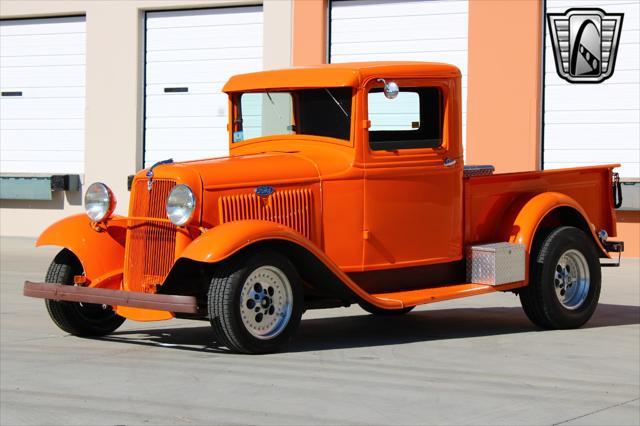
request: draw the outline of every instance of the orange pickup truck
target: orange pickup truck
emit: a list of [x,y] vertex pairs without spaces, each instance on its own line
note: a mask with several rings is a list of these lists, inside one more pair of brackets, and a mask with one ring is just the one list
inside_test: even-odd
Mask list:
[[229,157],[184,162],[162,161],[136,175],[132,181],[128,216],[115,215],[116,199],[105,183],[90,184],[85,195],[86,214],[69,217],[46,229],[36,243],[63,247],[49,268],[44,283],[25,282],[24,295],[44,299],[51,318],[64,331],[81,336],[108,335],[127,319],[143,321],[189,318],[210,320],[219,346],[238,352],[263,353],[277,350],[293,336],[305,309],[358,305],[374,315],[406,314],[417,305],[499,291],[517,292],[528,317],[539,327],[554,329],[578,327],[588,321],[597,306],[601,285],[601,263],[623,250],[623,242],[608,240],[616,235],[615,200],[620,197],[613,165],[558,170],[495,174],[492,166],[464,166],[461,132],[461,77],[458,68],[444,64],[412,62],[345,63],[232,76],[223,88],[229,99]]

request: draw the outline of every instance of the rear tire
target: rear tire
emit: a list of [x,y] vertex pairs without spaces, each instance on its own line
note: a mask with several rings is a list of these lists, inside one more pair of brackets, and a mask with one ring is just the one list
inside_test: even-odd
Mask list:
[[399,309],[383,309],[364,301],[360,301],[359,304],[360,307],[367,312],[373,315],[380,316],[397,316],[406,314],[412,311],[416,306],[407,307]]
[[233,257],[214,272],[209,291],[208,300],[209,317],[217,339],[220,344],[235,352],[251,354],[258,354],[276,352],[290,340],[297,329],[303,312],[303,292],[300,279],[296,270],[287,258],[272,250],[261,250],[250,255]]
[[[116,314],[110,306],[75,302],[47,300],[45,302],[48,313],[55,324],[65,332],[82,337],[95,337],[107,335],[116,330],[126,319]],[[82,267],[79,262],[70,252],[63,250],[56,257],[49,267],[46,277],[44,282],[68,285],[74,285],[74,276],[82,274]]]
[[574,227],[565,226],[554,229],[531,254],[530,263],[530,284],[521,289],[519,295],[525,313],[532,322],[542,328],[549,329],[568,329],[580,327],[590,319],[597,306],[601,288],[601,273],[598,255],[593,242],[583,231]]

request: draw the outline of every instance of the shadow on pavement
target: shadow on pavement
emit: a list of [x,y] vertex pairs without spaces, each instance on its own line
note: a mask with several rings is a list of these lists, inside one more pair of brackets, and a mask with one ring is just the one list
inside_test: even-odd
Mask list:
[[[397,317],[377,317],[366,314],[359,316],[337,317],[303,320],[297,334],[289,345],[285,348],[285,352],[299,352],[394,345],[423,341],[455,339],[530,332],[544,332],[530,323],[520,307],[503,307],[501,308],[466,308],[420,311]],[[198,323],[203,325],[192,327],[145,329],[116,332],[100,339],[132,344],[162,347],[190,351],[221,353],[227,352],[215,344],[212,330],[207,323]],[[583,328],[593,328],[640,324],[640,306],[600,304],[594,316]]]

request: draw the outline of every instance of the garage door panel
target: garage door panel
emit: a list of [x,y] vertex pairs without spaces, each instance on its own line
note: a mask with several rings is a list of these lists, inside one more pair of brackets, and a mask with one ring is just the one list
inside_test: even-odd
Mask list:
[[227,144],[228,138],[225,126],[216,126],[193,128],[173,128],[149,129],[149,136],[154,138],[155,148],[161,150],[169,150],[175,145],[175,141],[180,139],[189,140],[189,143],[194,142],[198,144],[205,143],[209,143],[217,137],[223,139],[224,143]]
[[580,85],[576,91],[576,86],[566,84],[557,86],[547,86],[545,89],[545,102],[550,110],[558,108],[577,110],[588,109],[608,110],[627,109],[633,109],[637,110],[640,105],[640,101],[637,96],[639,84],[606,84],[606,82],[599,85]]
[[[465,1],[453,0],[429,0],[430,5],[438,9],[430,10],[424,8],[424,1],[388,0],[353,0],[343,5],[338,2],[336,4],[343,7],[332,9],[332,16],[344,19],[351,19],[358,20],[362,18],[368,18],[377,17],[384,15],[390,19],[394,19],[400,17],[414,16],[418,15],[427,17],[443,15],[459,14],[463,14],[467,13],[468,7]],[[376,9],[362,8],[373,3],[378,3]]]
[[21,96],[4,96],[0,98],[0,169],[5,173],[84,173],[85,59],[85,17],[39,19],[5,20],[0,22],[0,86],[3,92],[21,92]]
[[[219,94],[219,87],[224,84],[227,80],[221,80],[219,81],[209,81],[202,83],[195,83],[191,82],[185,87],[188,87],[188,94]],[[154,84],[148,84],[146,90],[147,96],[165,95],[165,88],[172,87],[165,84],[152,83]],[[178,95],[178,93],[174,93],[173,95]]]
[[[145,136],[145,167],[159,160],[171,157],[178,161],[228,154],[227,115],[228,97],[220,91],[225,82],[233,75],[262,69],[262,7],[240,7],[169,12],[147,12]],[[189,92],[165,93],[167,87],[186,87]]]
[[78,98],[67,99],[43,98],[34,99],[22,98],[15,98],[9,97],[0,99],[0,116],[3,120],[14,119],[34,118],[63,119],[69,117],[77,117],[84,114],[84,98]]
[[59,66],[53,67],[49,66],[21,68],[21,67],[3,69],[2,75],[0,77],[0,84],[3,89],[6,87],[17,88],[66,86],[80,86],[84,87],[85,79],[85,65],[78,66]]
[[[570,162],[581,163],[586,163],[593,162],[595,157],[597,159],[596,163],[605,164],[618,163],[621,158],[632,158],[636,150],[618,150],[614,151],[607,149],[584,149],[580,150],[564,149],[559,150],[551,149],[545,153],[549,162],[558,163]],[[636,159],[636,162],[640,161]]]
[[37,34],[50,35],[54,35],[74,33],[80,35],[84,35],[85,31],[85,16],[72,17],[56,18],[52,19],[48,18],[16,20],[12,21],[10,25],[0,27],[0,36],[29,35]]
[[[255,43],[256,38],[262,35],[262,26],[248,27],[237,33],[231,33],[222,29],[216,29],[200,28],[190,31],[187,29],[174,29],[158,30],[148,33],[147,44],[162,46],[162,50],[181,50],[180,46],[188,45],[190,50],[199,49],[220,49],[227,50],[229,46],[248,47],[261,47]],[[184,34],[174,34],[174,32],[184,32]],[[158,51],[154,49],[149,52]]]
[[190,116],[155,117],[146,119],[146,126],[148,130],[168,128],[207,128],[211,127],[220,128],[226,128],[227,123],[226,110],[222,114],[211,116],[212,115]]
[[[39,119],[36,118],[32,119],[20,119],[2,120],[1,125],[2,130],[19,130],[23,129],[32,130],[66,130],[73,131],[78,130],[83,131],[84,127],[84,123],[83,118],[73,119],[64,118],[66,119],[49,118]],[[6,139],[2,142],[6,144]]]
[[236,25],[240,25],[248,23],[262,23],[262,7],[258,6],[250,7],[228,8],[189,10],[188,9],[176,11],[158,12],[151,15],[154,17],[162,17],[159,19],[147,20],[146,25],[148,29],[160,28],[177,27],[220,26],[227,28]]
[[[394,41],[384,41],[372,40],[366,44],[375,45],[375,50],[398,53],[415,53],[415,51],[432,53],[433,52],[467,52],[467,47],[468,43],[466,39],[456,39],[454,40],[432,40],[421,43],[417,41],[408,41],[404,42]],[[342,44],[334,44],[332,47],[332,55],[342,55],[357,54],[362,53],[363,49],[362,43],[344,43]],[[363,48],[369,49],[374,46],[368,46]]]
[[[448,15],[445,20],[439,15],[423,15],[396,17],[387,17],[350,19],[342,21],[333,21],[332,31],[334,35],[341,36],[353,34],[358,37],[354,41],[365,41],[367,29],[371,38],[378,41],[386,39],[381,35],[388,34],[387,41],[409,41],[413,40],[430,41],[459,37],[461,27],[466,26],[468,20],[466,12],[455,15]],[[337,20],[340,16],[332,16]]]
[[[204,83],[208,81],[215,81],[226,80],[234,74],[259,70],[262,66],[262,58],[255,58],[253,59],[233,59],[215,60],[208,62],[200,61],[196,63],[173,63],[169,62],[159,63],[149,63],[147,66],[147,83],[152,84],[175,83],[188,83],[192,82],[199,83]],[[220,83],[218,91],[223,86]]]
[[228,155],[228,149],[210,149],[202,150],[183,148],[177,150],[174,146],[170,149],[164,150],[156,150],[147,153],[148,157],[144,160],[151,165],[157,162],[170,158],[177,162],[180,161],[188,161],[192,159],[202,159],[218,157],[222,157]]
[[190,94],[184,96],[166,95],[168,96],[158,95],[156,100],[154,97],[149,97],[147,112],[147,117],[160,117],[199,116],[203,116],[215,117],[224,113],[226,117],[227,106],[226,101],[227,101],[226,94],[218,94],[209,95],[207,94],[199,95]]
[[39,36],[9,37],[7,46],[3,48],[2,57],[15,57],[35,55],[44,56],[52,56],[52,52],[55,51],[56,55],[69,55],[84,54],[85,48],[85,44],[84,40],[77,40],[83,34],[65,34],[60,36],[41,35]]
[[149,52],[146,59],[150,62],[157,62],[181,60],[184,61],[195,61],[210,60],[212,55],[229,58],[254,58],[262,56],[262,46],[242,47],[237,46],[229,53],[227,47],[216,49],[196,49],[172,51],[163,51]]
[[621,110],[606,110],[600,109],[598,110],[578,110],[564,111],[548,112],[547,116],[546,125],[563,124],[567,123],[574,124],[586,124],[604,122],[611,124],[618,124],[635,123],[639,117],[635,109]]
[[65,129],[57,129],[53,127],[50,129],[6,129],[3,125],[0,131],[0,136],[3,146],[3,154],[5,151],[24,151],[26,146],[31,150],[57,150],[82,151],[84,138],[84,129],[73,130]]

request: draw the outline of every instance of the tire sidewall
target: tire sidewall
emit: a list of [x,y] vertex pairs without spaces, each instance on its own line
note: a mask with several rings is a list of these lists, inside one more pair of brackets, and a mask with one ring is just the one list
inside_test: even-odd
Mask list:
[[[304,296],[299,275],[294,267],[288,259],[276,252],[264,251],[248,257],[245,264],[236,276],[232,286],[232,306],[231,306],[233,326],[241,335],[237,336],[242,340],[242,345],[250,348],[252,352],[258,353],[271,352],[289,341],[297,329],[302,317]],[[281,270],[286,276],[291,287],[292,297],[292,311],[288,323],[280,334],[269,339],[260,339],[252,335],[247,329],[241,317],[241,310],[242,290],[245,282],[252,272],[263,266],[272,266]]]
[[[576,228],[566,228],[557,234],[549,237],[553,239],[541,265],[538,265],[540,271],[537,284],[540,288],[540,293],[543,300],[543,309],[555,327],[560,328],[573,328],[581,326],[593,315],[598,303],[601,286],[601,273],[598,256],[593,244],[583,232]],[[556,265],[563,254],[572,249],[578,251],[583,255],[587,262],[590,280],[588,294],[582,305],[575,309],[568,309],[561,304],[556,294],[554,281]]]

